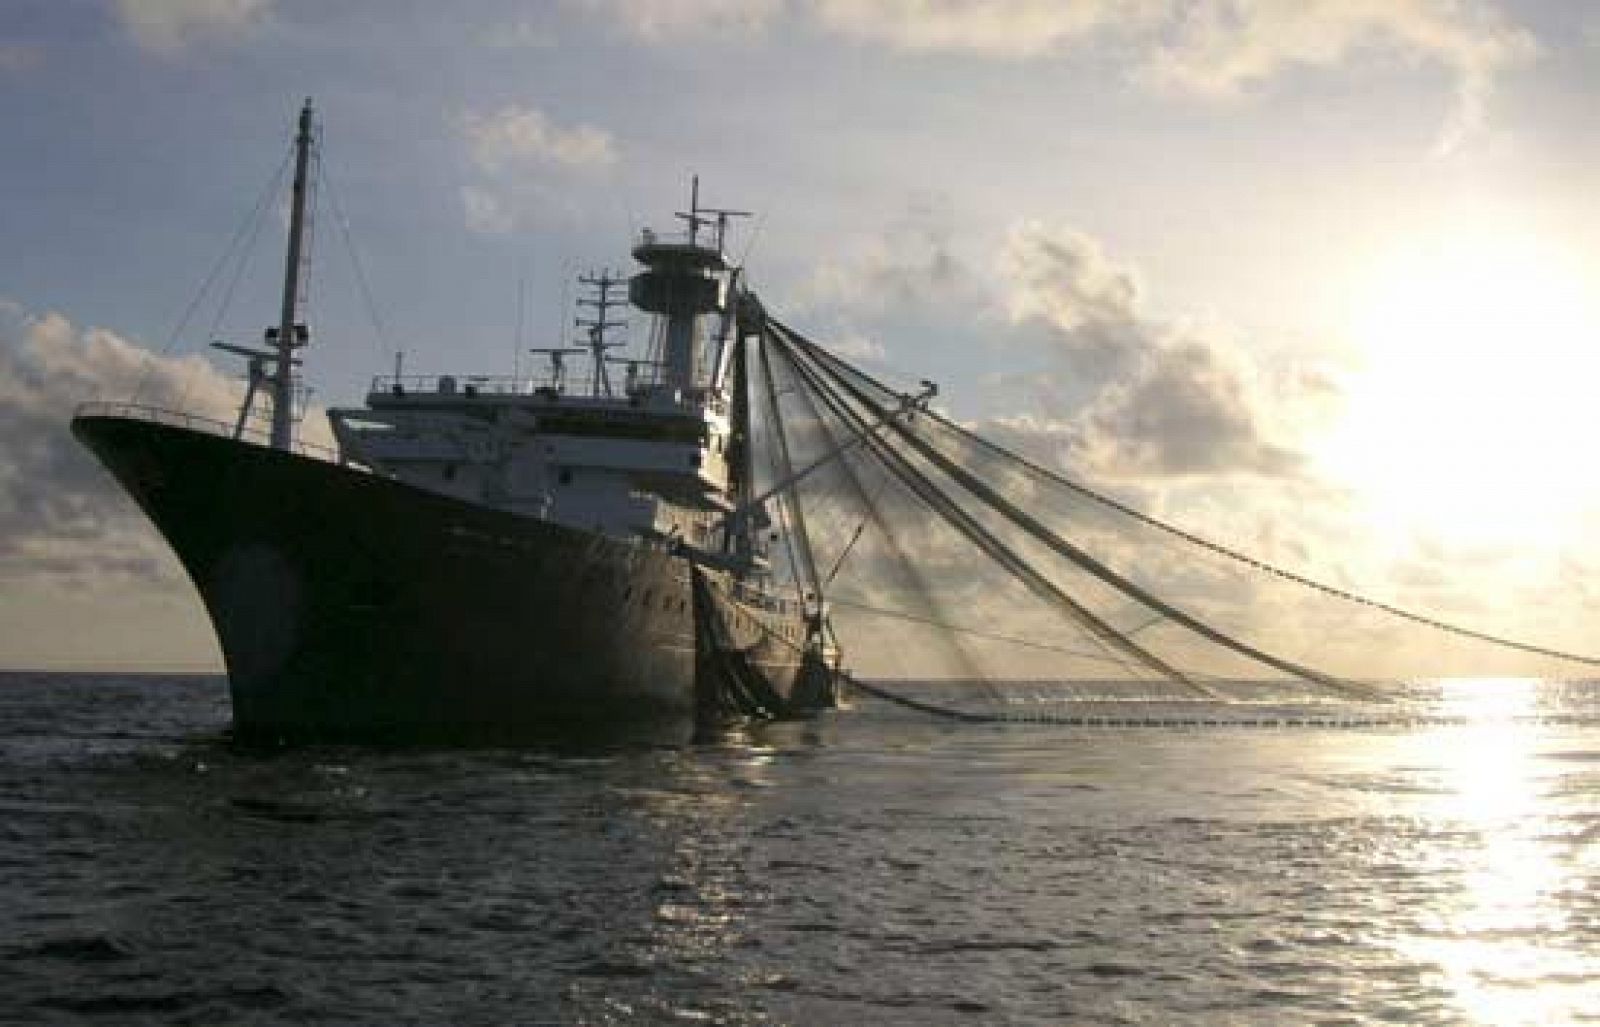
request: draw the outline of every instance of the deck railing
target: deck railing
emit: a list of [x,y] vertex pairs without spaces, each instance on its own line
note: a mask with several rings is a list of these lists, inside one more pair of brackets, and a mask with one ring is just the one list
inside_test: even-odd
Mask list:
[[[588,398],[597,393],[595,379],[587,370],[573,369],[563,375],[559,381],[548,371],[517,376],[499,375],[379,375],[370,380],[369,393],[382,395],[465,396],[511,396],[556,395],[577,399]],[[648,388],[655,384],[654,365],[638,360],[637,365],[645,371],[632,379],[620,369],[608,373],[608,382],[614,398],[625,398],[630,384],[635,388]]]
[[[620,376],[614,375],[611,382],[612,396],[594,397],[592,379],[580,374],[567,375],[558,387],[547,378],[482,375],[385,375],[373,377],[369,389],[369,396],[403,398],[410,397],[432,402],[444,397],[450,400],[495,399],[509,397],[520,397],[598,402],[602,404],[620,404],[627,400],[634,406],[640,398],[656,394],[661,387],[652,382],[639,383],[630,391]],[[698,386],[671,401],[671,405],[686,409],[702,405],[723,413],[726,408],[725,397]]]
[[[74,417],[116,417],[142,421],[202,432],[244,442],[265,448],[271,448],[269,431],[247,425],[237,437],[233,425],[223,421],[191,413],[129,402],[103,401],[91,401],[80,404],[75,410]],[[296,439],[293,444],[293,452],[306,457],[331,462],[340,462],[340,454],[331,447]]]

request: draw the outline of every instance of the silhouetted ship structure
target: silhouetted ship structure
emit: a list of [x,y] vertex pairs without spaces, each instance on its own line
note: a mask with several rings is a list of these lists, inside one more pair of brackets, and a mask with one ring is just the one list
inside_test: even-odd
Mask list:
[[[577,731],[715,725],[732,720],[788,716],[834,703],[837,655],[819,589],[780,591],[769,563],[770,515],[794,470],[784,466],[774,486],[754,495],[747,344],[763,313],[723,254],[726,226],[739,212],[701,208],[696,187],[682,238],[643,234],[632,252],[642,269],[627,282],[608,274],[586,277],[585,346],[541,349],[549,373],[528,378],[386,377],[375,380],[363,408],[330,410],[338,453],[317,452],[294,439],[298,354],[310,339],[301,317],[308,168],[315,144],[310,101],[299,116],[282,315],[261,348],[214,344],[249,360],[249,390],[235,426],[131,404],[85,404],[71,425],[165,535],[203,599],[225,657],[237,734],[270,739],[490,738]],[[652,315],[650,355],[628,360],[608,354],[623,284],[634,306]],[[271,402],[271,429],[263,440],[250,430],[251,404],[263,393]],[[588,380],[568,376],[568,361],[588,356]]]
[[[294,440],[298,354],[310,339],[301,317],[312,119],[309,101],[299,118],[282,313],[261,347],[214,344],[250,362],[246,397],[233,426],[142,406],[88,404],[72,425],[170,541],[207,606],[226,660],[237,732],[263,738],[486,739],[598,731],[718,728],[733,721],[794,716],[835,703],[841,680],[885,700],[961,720],[1024,720],[991,685],[998,669],[1045,665],[1055,680],[1140,682],[1148,696],[1231,702],[1230,684],[1284,682],[1350,698],[1380,699],[1382,690],[1321,666],[1328,657],[1374,651],[1438,662],[1437,642],[1455,645],[1471,674],[1537,660],[1556,673],[1592,673],[1600,659],[1460,627],[1310,579],[1160,521],[984,438],[927,406],[934,387],[898,392],[769,316],[723,253],[732,211],[702,208],[695,185],[681,238],[641,234],[626,299],[651,318],[644,356],[610,356],[623,279],[609,273],[586,276],[582,345],[538,348],[549,370],[535,377],[377,378],[363,407],[328,412],[339,451],[317,454]],[[992,700],[989,710],[957,710],[846,676],[825,594],[848,557],[863,586],[848,600],[850,636],[873,647],[869,661],[938,658]],[[813,547],[801,485],[824,504],[826,560]],[[270,399],[271,431],[261,440],[249,428],[257,396]],[[568,363],[587,363],[589,377],[568,376]]]

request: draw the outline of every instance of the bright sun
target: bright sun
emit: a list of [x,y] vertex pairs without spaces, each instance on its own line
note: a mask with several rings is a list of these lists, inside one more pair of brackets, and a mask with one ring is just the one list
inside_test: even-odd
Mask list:
[[1513,544],[1556,541],[1597,494],[1594,447],[1600,435],[1600,316],[1579,262],[1553,245],[1511,230],[1457,230],[1398,251],[1378,263],[1353,299],[1350,335],[1362,351],[1343,420],[1321,453],[1325,470],[1354,487],[1394,531],[1419,532],[1452,544]]

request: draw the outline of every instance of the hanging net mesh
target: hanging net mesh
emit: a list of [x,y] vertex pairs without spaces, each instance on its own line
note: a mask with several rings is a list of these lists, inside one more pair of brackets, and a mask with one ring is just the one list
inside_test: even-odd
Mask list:
[[1594,677],[1600,659],[1432,619],[1277,567],[1164,523],[985,439],[930,409],[915,395],[875,379],[775,321],[768,321],[750,369],[754,423],[783,426],[753,429],[758,452],[780,444],[792,469],[808,469],[778,505],[781,518],[802,539],[776,554],[803,587],[820,588],[830,604],[830,621],[856,677],[901,682],[896,692],[976,708],[1002,708],[1050,697],[1072,700],[1245,701],[1288,694],[1340,702],[1382,702],[1399,682],[1454,676]]

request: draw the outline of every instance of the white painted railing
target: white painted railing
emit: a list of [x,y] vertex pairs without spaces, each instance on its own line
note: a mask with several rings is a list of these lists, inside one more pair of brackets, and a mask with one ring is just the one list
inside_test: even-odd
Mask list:
[[[231,439],[236,438],[233,425],[219,420],[190,413],[128,402],[92,401],[79,404],[74,413],[74,417],[114,417],[155,423],[209,434]],[[296,440],[293,445],[293,452],[306,457],[336,463],[341,461],[338,452],[332,448],[315,443]],[[270,449],[270,436],[267,431],[247,425],[236,440]]]

